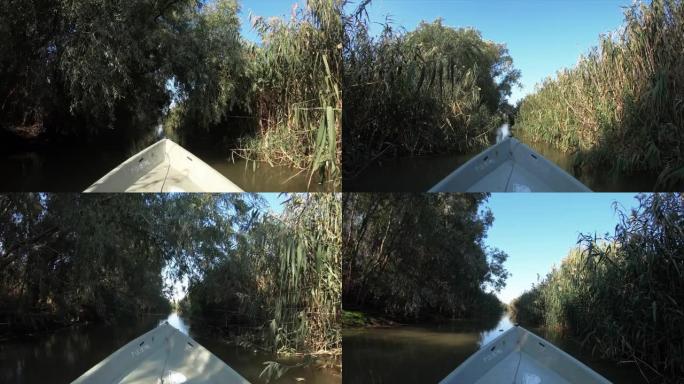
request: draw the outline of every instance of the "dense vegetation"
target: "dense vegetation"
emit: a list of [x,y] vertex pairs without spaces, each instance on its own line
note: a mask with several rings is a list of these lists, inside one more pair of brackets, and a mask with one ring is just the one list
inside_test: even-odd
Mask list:
[[508,273],[503,266],[507,256],[503,251],[486,248],[483,242],[487,230],[492,224],[493,218],[490,210],[481,210],[488,195],[478,194],[345,194],[343,201],[343,304],[346,309],[359,309],[382,313],[390,317],[405,320],[416,320],[434,316],[460,318],[471,318],[480,315],[501,315],[502,305],[493,293],[504,287]]
[[98,321],[122,315],[134,316],[171,309],[167,298],[171,282],[186,278],[190,285],[189,312],[210,322],[217,321],[230,332],[247,339],[253,344],[273,351],[322,352],[339,352],[340,344],[338,321],[340,302],[340,198],[332,194],[292,196],[281,214],[268,213],[259,197],[246,194],[228,194],[120,195],[96,196],[77,194],[17,194],[0,196],[0,320],[3,332],[17,333],[89,320]]
[[521,74],[514,67],[505,45],[484,40],[477,30],[465,28],[456,29],[446,26],[439,19],[431,23],[421,23],[415,31],[404,32],[386,23],[379,36],[371,36],[365,8],[371,1],[362,1],[358,9],[345,18],[345,40],[343,82],[345,104],[343,114],[344,168],[351,177],[380,156],[404,156],[452,152],[461,153],[487,145],[495,130],[504,121],[501,112],[510,112],[511,108],[505,100]]
[[132,196],[128,199],[88,197],[76,195],[17,194],[0,196],[0,304],[2,322],[8,324],[2,331],[16,332],[31,331],[80,321],[168,310],[169,306],[162,293],[163,285],[161,270],[164,258],[169,256],[165,247],[157,241],[155,228],[150,221],[149,209],[142,209],[150,200]]
[[116,1],[112,0],[77,1],[9,0],[0,4],[0,82],[0,136],[6,139],[20,137],[49,138],[51,143],[113,138],[134,148],[153,140],[158,125],[163,123],[168,135],[180,141],[201,141],[221,146],[224,152],[234,149],[239,156],[304,170],[329,182],[340,182],[341,109],[340,83],[342,30],[340,0],[308,0],[304,8],[294,12],[292,20],[254,18],[254,25],[262,41],[258,46],[241,38],[237,0]]
[[255,337],[273,351],[282,352],[341,353],[341,338],[339,326],[341,282],[340,278],[341,212],[339,196],[327,194],[294,195],[288,202],[283,215],[266,215],[253,223],[249,231],[239,235],[230,257],[219,258],[204,273],[201,279],[195,279],[190,282],[189,295],[180,303],[187,313],[221,325],[236,324],[253,327],[257,332],[242,335],[242,341],[251,343]]
[[631,212],[619,211],[621,219],[613,235],[602,238],[581,234],[579,248],[572,251],[559,267],[551,271],[545,279],[513,302],[511,307],[514,318],[523,324],[557,328],[578,336],[592,352],[617,361],[628,361],[636,364],[645,377],[661,381],[684,375],[684,332],[681,325],[684,320],[682,305],[684,299],[684,195],[680,194],[640,195],[640,206]]
[[654,0],[646,4],[635,4],[625,10],[625,27],[618,34],[602,36],[598,47],[594,48],[586,57],[582,57],[574,68],[560,71],[555,78],[546,79],[536,92],[522,100],[516,122],[519,129],[530,139],[551,143],[560,149],[574,152],[577,166],[608,167],[620,172],[642,171],[659,174],[657,189],[673,189],[684,182],[684,57],[682,53],[684,49],[684,3],[679,0]]

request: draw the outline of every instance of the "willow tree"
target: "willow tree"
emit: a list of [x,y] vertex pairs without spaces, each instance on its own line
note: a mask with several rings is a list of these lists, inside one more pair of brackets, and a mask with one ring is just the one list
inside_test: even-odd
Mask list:
[[199,277],[219,258],[220,250],[212,246],[219,243],[229,247],[238,229],[249,226],[250,219],[260,203],[248,195],[233,194],[219,195],[194,194],[172,195],[126,195],[94,196],[75,194],[17,194],[0,196],[0,300],[5,311],[2,315],[12,317],[14,326],[32,328],[44,323],[67,323],[89,319],[95,320],[124,314],[138,315],[157,310],[168,309],[168,303],[163,294],[170,288],[165,285],[162,271],[168,271],[168,278]]
[[[380,311],[392,316],[415,319],[435,314],[458,317],[472,317],[487,313],[501,313],[501,308],[497,299],[491,300],[491,293],[498,291],[504,286],[508,274],[503,265],[508,255],[498,250],[487,248],[483,242],[487,230],[492,223],[493,217],[488,210],[479,211],[486,198],[484,194],[415,195],[411,194],[346,194],[343,204],[344,219],[343,236],[343,303],[347,309],[359,308]],[[493,302],[493,309],[487,306]]]
[[51,131],[67,132],[79,135],[98,133],[109,128],[131,133],[149,132],[160,120],[173,95],[167,88],[168,82],[173,82],[181,97],[197,93],[202,93],[205,104],[193,103],[189,108],[206,120],[216,119],[219,108],[232,96],[234,86],[232,82],[239,42],[238,33],[237,6],[234,1],[219,1],[207,6],[194,0],[159,1],[147,0],[128,2],[111,0],[69,1],[23,1],[7,0],[0,5],[1,50],[6,53],[0,59],[0,113],[5,129],[23,125],[35,125]]

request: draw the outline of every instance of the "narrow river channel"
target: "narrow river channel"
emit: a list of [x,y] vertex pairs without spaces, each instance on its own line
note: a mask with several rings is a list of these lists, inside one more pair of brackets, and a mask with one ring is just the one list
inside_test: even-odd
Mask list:
[[[140,319],[110,324],[92,324],[76,326],[49,334],[0,342],[0,383],[20,384],[70,383],[90,368],[133,339],[165,321],[189,335],[252,383],[256,384],[265,383],[259,376],[264,367],[263,362],[276,360],[275,356],[227,344],[200,325],[173,314],[166,316],[150,316]],[[280,380],[271,383],[295,383],[338,384],[342,381],[340,374],[332,370],[309,367],[289,370]]]
[[[457,321],[440,324],[378,328],[348,329],[343,331],[343,365],[345,382],[374,384],[387,383],[438,383],[471,355],[513,325],[506,314],[495,325],[472,321]],[[633,366],[621,366],[592,357],[579,349],[577,343],[572,340],[558,336],[549,335],[537,329],[529,329],[551,342],[613,382],[618,383],[644,383],[637,369]]]
[[[82,191],[135,153],[128,153],[118,148],[113,148],[100,145],[96,147],[82,146],[71,148],[37,149],[32,151],[0,153],[0,190],[17,192],[30,191],[61,192],[75,192]],[[227,154],[222,154],[193,147],[190,151],[244,190],[250,192],[318,192],[333,191],[336,187],[331,183],[319,183],[316,177],[310,178],[309,172],[283,166],[271,166],[263,161],[255,164],[239,158],[231,159]]]
[[[344,180],[344,191],[369,192],[373,191],[384,192],[425,192],[481,151],[477,151],[465,154],[451,155],[421,156],[379,160],[371,164],[359,174]],[[657,175],[647,174],[635,174],[629,175],[619,174],[605,170],[584,170],[580,173],[572,167],[572,154],[561,151],[545,143],[534,142],[521,138],[522,141],[550,161],[554,163],[579,180],[593,191],[598,192],[637,192],[652,191],[657,179]]]

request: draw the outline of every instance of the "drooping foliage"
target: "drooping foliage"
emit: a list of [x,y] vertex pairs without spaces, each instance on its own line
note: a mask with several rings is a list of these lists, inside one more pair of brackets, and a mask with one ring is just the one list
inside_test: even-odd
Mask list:
[[482,194],[345,194],[343,202],[344,225],[343,232],[343,302],[346,309],[360,308],[378,311],[397,318],[414,319],[436,314],[454,317],[471,317],[488,313],[501,314],[501,303],[491,294],[504,287],[508,274],[503,265],[508,256],[500,250],[487,248],[482,241],[493,220],[491,212],[481,208],[487,197]]
[[87,320],[99,320],[122,315],[132,316],[169,310],[168,296],[174,281],[188,281],[189,293],[181,306],[188,314],[216,324],[239,339],[274,352],[340,353],[341,338],[338,322],[340,309],[341,273],[340,247],[341,209],[339,194],[292,195],[280,213],[268,213],[261,198],[251,194],[95,195],[69,194],[0,194],[0,319],[15,333]]
[[341,337],[339,326],[341,282],[340,278],[341,216],[340,196],[332,194],[292,195],[281,215],[269,214],[256,218],[248,231],[242,233],[237,237],[235,246],[222,258],[205,271],[202,278],[191,281],[189,293],[181,305],[189,314],[222,324],[240,325],[254,330],[243,341],[258,344],[274,352],[340,353]]
[[341,142],[341,56],[343,33],[341,17],[341,0],[307,0],[301,9],[294,10],[292,20],[255,17],[253,27],[259,33],[260,43],[248,42],[240,36],[239,7],[237,0],[174,0],[166,1],[146,0],[134,1],[100,0],[76,1],[8,0],[0,4],[0,105],[0,135],[10,137],[90,138],[115,137],[127,144],[147,144],[157,136],[156,128],[162,123],[167,135],[174,139],[202,144],[206,142],[249,159],[308,171],[312,180],[339,185]]
[[684,333],[680,327],[684,317],[681,304],[684,300],[684,195],[678,194],[639,195],[639,206],[630,212],[619,210],[620,220],[613,235],[605,238],[581,234],[579,248],[572,251],[559,267],[552,270],[545,279],[512,303],[513,314],[516,321],[529,325],[542,325],[567,331],[579,337],[592,352],[617,361],[628,361],[637,365],[645,377],[654,382],[667,382],[684,374]]
[[135,316],[151,312],[168,311],[169,303],[164,294],[169,288],[164,281],[163,270],[171,278],[201,273],[218,255],[216,250],[205,245],[212,241],[229,241],[234,235],[233,227],[247,219],[251,205],[248,198],[237,195],[128,195],[92,196],[73,194],[14,194],[0,196],[0,302],[3,309],[0,315],[9,319],[10,331],[15,332],[86,320],[98,320],[121,315]]
[[441,19],[428,23],[423,22],[412,32],[402,32],[387,22],[378,36],[372,36],[365,8],[370,2],[365,0],[345,21],[345,40],[343,82],[345,103],[344,112],[344,157],[345,171],[353,175],[373,160],[381,156],[390,156],[430,154],[449,151],[462,153],[486,145],[493,132],[503,121],[501,112],[511,110],[504,98],[511,94],[511,87],[517,84],[520,72],[514,69],[505,45],[483,39],[477,30],[466,28],[455,29],[444,25]]
[[[55,133],[78,135],[96,134],[108,129],[116,129],[130,135],[149,133],[159,122],[171,98],[166,83],[174,79],[181,94],[203,94],[207,102],[205,109],[232,92],[231,84],[213,81],[219,72],[236,72],[235,66],[229,66],[239,47],[238,34],[237,7],[234,2],[219,1],[215,7],[227,15],[218,23],[207,26],[218,12],[204,12],[201,3],[191,0],[161,2],[149,0],[130,2],[106,0],[78,1],[19,1],[9,0],[0,4],[0,49],[4,52],[0,66],[0,112],[4,129],[14,129],[29,126]],[[231,74],[222,74],[223,78],[230,78]]]
[[612,35],[602,36],[598,45],[573,68],[560,71],[555,78],[547,78],[535,93],[522,100],[517,118],[517,126],[529,139],[551,143],[562,150],[576,152],[575,161],[578,166],[609,167],[621,172],[645,171],[659,174],[657,189],[674,190],[684,182],[684,122],[684,58],[681,53],[684,49],[684,3],[679,0],[654,0],[647,3],[637,3],[626,9],[624,30]]

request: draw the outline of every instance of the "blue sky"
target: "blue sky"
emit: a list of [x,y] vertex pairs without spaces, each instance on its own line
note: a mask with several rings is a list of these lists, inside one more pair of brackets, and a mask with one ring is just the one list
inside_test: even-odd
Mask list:
[[[441,17],[446,25],[454,27],[473,27],[481,32],[485,39],[506,44],[514,61],[514,66],[522,72],[523,89],[515,88],[510,99],[513,103],[525,95],[534,91],[535,84],[547,77],[555,74],[558,69],[575,65],[581,54],[586,54],[592,46],[597,45],[600,34],[619,29],[623,22],[623,6],[631,5],[632,0],[374,0],[368,10],[370,20],[381,22],[389,14],[395,25],[404,27],[408,31],[414,30],[422,20],[431,21]],[[381,27],[376,25],[370,32],[377,33]]]
[[576,244],[580,233],[597,233],[600,237],[606,233],[613,234],[615,226],[619,221],[612,204],[615,200],[628,210],[638,205],[634,193],[507,193],[498,193],[491,196],[487,204],[494,216],[494,222],[488,233],[485,243],[489,246],[498,248],[506,252],[509,256],[505,266],[512,275],[508,280],[506,288],[497,296],[506,303],[519,295],[537,281],[537,274],[543,278],[553,265],[559,265],[561,261]]
[[[633,0],[373,0],[368,10],[371,21],[382,22],[389,16],[395,25],[404,27],[407,31],[414,30],[421,21],[432,21],[441,17],[446,25],[454,27],[473,27],[479,30],[485,39],[507,44],[515,66],[522,71],[522,88],[514,88],[510,101],[514,103],[525,95],[534,91],[534,86],[548,76],[552,76],[560,69],[574,66],[581,55],[589,52],[590,48],[597,45],[600,34],[618,30],[623,24],[623,7],[631,5]],[[249,22],[249,13],[266,17],[290,17],[294,0],[242,0],[240,16],[243,36],[249,40],[259,42],[259,38]],[[381,28],[379,24],[373,24],[372,33],[377,33]],[[354,7],[359,1],[355,0],[348,10]],[[299,0],[298,4],[304,4],[304,0]]]
[[289,194],[273,193],[260,193],[259,195],[263,197],[266,201],[269,209],[276,213],[281,213],[283,209],[282,203],[289,198]]
[[255,42],[260,42],[257,32],[252,29],[250,19],[250,13],[255,16],[261,16],[265,18],[274,17],[279,17],[289,19],[291,16],[294,3],[303,4],[303,1],[289,0],[243,0],[239,1],[240,9],[241,35],[248,40]]

